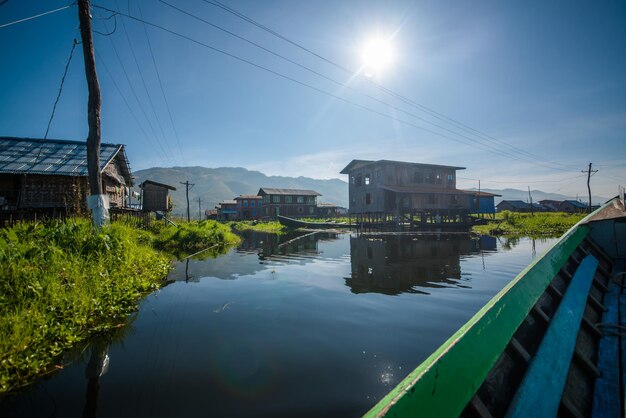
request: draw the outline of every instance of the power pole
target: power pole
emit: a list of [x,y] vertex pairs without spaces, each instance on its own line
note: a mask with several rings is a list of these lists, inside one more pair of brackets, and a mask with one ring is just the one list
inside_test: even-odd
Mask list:
[[190,184],[187,179],[187,181],[185,182],[180,182],[180,184],[182,184],[186,186],[186,191],[187,211],[187,219],[189,223],[190,221],[190,214],[189,195],[189,190],[196,184]]
[[591,198],[590,179],[592,171],[594,174],[599,170],[592,170],[592,163],[590,162],[588,166],[588,170],[584,171],[585,170],[580,171],[583,173],[587,172],[587,178],[588,198],[588,213],[591,213],[591,207],[592,205]]
[[91,21],[90,0],[78,0],[78,13],[83,50],[86,76],[88,87],[88,119],[89,131],[86,143],[87,153],[88,176],[90,188],[90,195],[88,199],[88,205],[92,212],[92,220],[96,228],[103,226],[109,218],[107,197],[102,194],[102,186],[100,168],[101,118],[101,94],[96,69]]
[[201,211],[201,199],[202,198],[198,197],[198,210],[199,218],[200,222],[202,220]]
[[534,216],[534,210],[533,205],[532,198],[530,190],[530,188],[528,185],[528,191],[530,206],[531,212],[531,216]]

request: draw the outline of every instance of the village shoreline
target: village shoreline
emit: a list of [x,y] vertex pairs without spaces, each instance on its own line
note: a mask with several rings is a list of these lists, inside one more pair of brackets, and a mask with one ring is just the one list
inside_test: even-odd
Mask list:
[[36,378],[64,367],[62,354],[79,343],[109,331],[124,327],[130,314],[136,311],[142,298],[165,284],[165,278],[170,270],[172,261],[211,247],[200,255],[204,258],[217,256],[239,242],[239,237],[226,225],[213,221],[182,223],[176,226],[154,222],[143,228],[129,220],[114,222],[95,234],[90,219],[76,217],[63,220],[51,220],[43,222],[21,222],[11,227],[0,229],[0,263],[2,270],[0,280],[0,395],[33,382]]

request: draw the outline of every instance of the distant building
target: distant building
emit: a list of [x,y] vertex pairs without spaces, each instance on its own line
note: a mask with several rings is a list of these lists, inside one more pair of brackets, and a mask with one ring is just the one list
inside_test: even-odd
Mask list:
[[576,200],[565,200],[558,205],[558,210],[562,212],[573,213],[585,213],[588,209],[588,205],[580,202]]
[[497,194],[490,193],[482,191],[466,191],[471,197],[471,204],[470,212],[480,214],[496,214],[495,197],[501,197],[501,195]]
[[520,200],[503,200],[496,206],[499,213],[505,210],[516,212],[544,212],[548,210],[542,205],[537,203],[533,203],[532,206],[528,203]]
[[217,220],[221,221],[225,221],[238,220],[237,201],[235,200],[225,200],[221,202],[216,206],[217,216]]
[[145,180],[140,186],[141,192],[142,209],[145,211],[161,211],[166,212],[170,209],[168,200],[169,190],[176,191],[175,187],[149,180]]
[[241,220],[257,220],[263,217],[263,199],[261,196],[253,195],[241,195],[233,200],[237,201],[237,207],[238,218]]
[[562,201],[546,199],[538,202],[549,212],[556,212],[560,211],[559,206],[562,202]]
[[328,203],[318,203],[316,212],[318,217],[337,217],[342,216],[346,214],[346,209],[340,206],[334,204]]
[[[86,200],[89,193],[86,142],[49,139],[41,139],[6,137],[0,137],[0,211],[32,210],[51,214],[87,212]],[[132,180],[124,145],[116,144],[102,143],[100,149],[100,170],[102,177],[102,191],[108,196],[110,207],[126,207]]]
[[375,161],[361,160],[352,160],[340,173],[349,175],[349,214],[378,213],[396,214],[417,211],[468,211],[470,207],[470,196],[467,192],[456,189],[456,171],[464,169],[463,167],[415,163],[384,160]]
[[216,220],[217,220],[217,217],[218,213],[216,209],[209,209],[205,210],[205,219]]
[[257,194],[262,198],[264,217],[274,218],[278,215],[295,218],[302,217],[312,217],[316,216],[317,196],[321,196],[321,194],[312,190],[289,189],[267,188],[261,188]]

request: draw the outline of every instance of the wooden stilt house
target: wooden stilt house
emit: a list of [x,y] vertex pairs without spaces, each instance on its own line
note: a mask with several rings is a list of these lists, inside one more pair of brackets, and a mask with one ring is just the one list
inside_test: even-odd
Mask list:
[[[6,137],[0,137],[0,212],[9,213],[32,211],[51,215],[87,212],[86,199],[89,193],[86,142],[49,139],[41,139]],[[102,143],[100,151],[100,164],[103,191],[109,198],[111,208],[125,208],[129,189],[132,185],[132,179],[124,145]]]

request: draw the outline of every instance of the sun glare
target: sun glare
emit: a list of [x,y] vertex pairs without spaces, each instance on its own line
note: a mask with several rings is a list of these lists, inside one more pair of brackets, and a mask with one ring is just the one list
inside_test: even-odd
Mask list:
[[381,37],[377,37],[367,40],[364,44],[361,52],[361,56],[363,61],[363,68],[366,75],[371,77],[379,74],[384,70],[390,67],[393,61],[393,52],[391,43],[387,40]]

